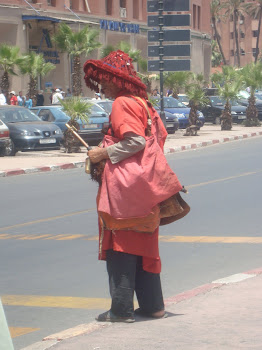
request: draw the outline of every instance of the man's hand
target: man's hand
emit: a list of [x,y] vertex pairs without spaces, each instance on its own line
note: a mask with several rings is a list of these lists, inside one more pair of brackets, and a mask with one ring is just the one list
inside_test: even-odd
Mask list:
[[89,156],[91,163],[97,163],[104,159],[109,159],[109,157],[106,148],[95,147],[95,148],[87,152],[88,157]]

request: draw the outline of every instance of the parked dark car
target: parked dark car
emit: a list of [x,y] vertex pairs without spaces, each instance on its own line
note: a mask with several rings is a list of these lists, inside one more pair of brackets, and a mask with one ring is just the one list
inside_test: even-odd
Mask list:
[[[221,99],[219,96],[209,96],[207,97],[209,101],[207,105],[201,108],[202,113],[203,112],[206,122],[211,122],[215,124],[220,124],[221,121],[220,118],[223,111],[224,110],[226,101]],[[235,123],[242,123],[246,118],[246,107],[245,107],[241,105],[236,101],[230,101],[231,106],[231,110],[232,120]]]
[[6,155],[6,151],[8,146],[9,146],[11,140],[9,136],[9,130],[7,126],[0,120],[0,157]]
[[[189,124],[189,118],[190,108],[187,107],[176,99],[170,96],[171,97],[164,97],[164,108],[165,112],[167,112],[171,113],[177,117],[179,122],[179,128],[186,128]],[[202,112],[198,110],[198,116],[200,123],[199,128],[203,126],[205,122],[205,119]],[[154,99],[156,99],[159,107],[160,109],[160,98],[158,97]]]
[[10,134],[11,142],[8,155],[13,156],[19,151],[53,149],[60,149],[60,145],[63,138],[63,134],[60,128],[52,123],[48,123],[44,122],[28,109],[23,107],[15,106],[0,106],[0,118],[8,127]]
[[[243,106],[247,107],[249,103],[248,99],[250,95],[247,91],[240,91],[239,95],[238,96],[238,103],[242,105]],[[258,111],[258,118],[261,122],[262,120],[262,100],[258,98],[256,98],[256,107]]]
[[[108,127],[109,123],[109,119],[107,113],[100,107],[94,104],[91,108],[91,113],[89,116],[89,121],[88,123],[78,120],[79,128],[78,134],[89,144],[97,144],[103,139],[102,129]],[[65,124],[70,120],[70,117],[63,112],[61,106],[58,105],[54,106],[44,106],[34,107],[30,110],[40,117],[43,121],[47,121],[51,122],[60,127],[63,132],[68,129]]]
[[[166,121],[166,129],[169,134],[174,134],[177,129],[178,131],[179,125],[178,117],[173,114],[167,112],[165,113]],[[109,100],[97,100],[93,102],[100,106],[109,114],[111,114],[113,101]],[[158,113],[160,113],[159,107],[158,106],[154,106]]]

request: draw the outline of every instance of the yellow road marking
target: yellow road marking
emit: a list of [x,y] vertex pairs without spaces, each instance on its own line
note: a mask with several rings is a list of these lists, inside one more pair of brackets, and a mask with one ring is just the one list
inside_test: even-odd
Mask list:
[[234,179],[251,175],[257,174],[262,172],[262,170],[258,170],[260,171],[253,172],[249,172],[233,176],[228,177],[215,180],[213,180],[201,183],[198,184],[185,186],[187,188],[194,188],[210,184],[221,182]]
[[0,232],[1,231],[7,230],[19,227],[27,226],[36,224],[44,222],[47,222],[72,216],[90,212],[96,210],[96,208],[93,208],[85,210],[76,212],[74,212],[58,216],[51,217],[49,218],[41,219],[29,222],[18,224],[13,225],[5,227],[0,228]]
[[159,240],[162,242],[170,242],[191,243],[248,243],[253,244],[262,243],[262,237],[236,237],[238,236],[230,237],[229,237],[207,236],[159,236]]
[[[160,235],[159,238],[160,242],[167,242],[190,243],[237,243],[258,244],[262,244],[262,237],[258,236],[259,237],[253,237],[231,236],[184,236]],[[29,236],[8,234],[3,237],[0,236],[0,239],[5,240],[11,239],[26,240],[35,240],[39,239],[45,240],[68,241],[80,239],[84,240],[93,241],[98,241],[98,235],[94,236],[89,236],[82,234],[61,234],[57,235],[43,234]]]
[[[46,296],[24,295],[2,295],[1,298],[3,305],[16,306],[36,307],[55,308],[62,308],[85,309],[106,309],[110,308],[111,304],[111,299],[107,298],[89,298],[73,297],[51,296]],[[137,308],[137,302],[136,305]]]
[[23,335],[40,330],[40,328],[29,328],[13,327],[9,327],[9,331],[10,331],[11,338],[13,338]]
[[[85,210],[76,212],[68,213],[63,215],[51,217],[43,219],[28,222],[4,227],[0,228],[0,231],[9,230],[15,228],[27,226],[37,224],[39,223],[52,221],[64,218],[82,214],[94,211],[97,209],[95,208]],[[237,175],[210,181],[200,183],[186,186],[186,188],[190,189],[210,184],[221,182],[238,178],[252,175],[257,174],[262,172],[262,170],[258,170],[258,171],[251,172],[247,172],[242,174]],[[2,238],[0,237],[0,239],[4,239]]]

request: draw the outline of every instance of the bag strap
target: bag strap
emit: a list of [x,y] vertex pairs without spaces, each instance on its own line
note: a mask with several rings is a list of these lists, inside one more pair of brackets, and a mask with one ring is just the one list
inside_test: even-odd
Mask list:
[[147,121],[146,136],[151,136],[151,131],[152,119],[147,103],[141,98],[137,96],[132,96],[133,99],[136,100],[140,101],[143,105],[145,108],[147,112]]

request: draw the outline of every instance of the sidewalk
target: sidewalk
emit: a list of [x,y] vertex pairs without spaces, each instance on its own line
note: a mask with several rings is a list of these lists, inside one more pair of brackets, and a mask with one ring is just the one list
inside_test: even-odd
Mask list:
[[[18,175],[37,172],[53,171],[63,169],[69,169],[79,167],[83,167],[86,156],[86,152],[85,148],[82,148],[81,153],[66,154],[62,149],[58,151],[18,152],[15,157],[0,157],[0,177],[7,176]],[[234,124],[231,131],[221,131],[220,125],[205,125],[198,132],[198,136],[183,136],[186,131],[180,129],[173,135],[168,135],[165,146],[165,154],[176,152],[202,147],[224,142],[233,141],[256,136],[262,136],[262,127],[256,127],[248,128]]]
[[165,319],[155,320],[136,317],[136,322],[132,324],[114,323],[115,324],[94,322],[88,325],[81,325],[72,329],[45,338],[45,340],[28,347],[22,350],[41,350],[45,349],[62,350],[151,350],[157,349],[162,350],[216,350],[236,350],[243,349],[247,350],[262,349],[262,300],[261,296],[262,284],[262,268],[240,274],[230,276],[176,296],[165,301],[168,317]]

